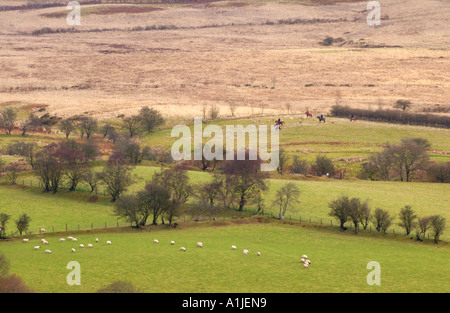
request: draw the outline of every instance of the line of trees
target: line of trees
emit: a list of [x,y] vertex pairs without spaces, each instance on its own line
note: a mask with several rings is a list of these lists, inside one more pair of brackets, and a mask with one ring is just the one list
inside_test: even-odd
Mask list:
[[0,129],[3,129],[7,135],[11,135],[13,130],[17,128],[22,131],[22,136],[25,136],[29,132],[33,133],[39,130],[48,129],[53,126],[58,124],[62,119],[56,116],[52,116],[48,113],[44,113],[43,115],[39,117],[34,113],[30,113],[28,118],[24,120],[19,123],[18,118],[17,110],[10,107],[0,112]]
[[331,116],[347,118],[353,114],[359,119],[382,122],[396,123],[414,125],[422,126],[439,127],[450,128],[450,117],[444,115],[428,114],[414,113],[406,112],[406,108],[411,104],[406,101],[397,102],[397,106],[403,110],[387,110],[379,109],[375,110],[351,108],[347,106],[337,105],[333,106],[331,110]]
[[292,157],[290,157],[282,147],[280,150],[279,160],[278,173],[282,175],[289,169],[291,173],[296,174],[301,174],[306,175],[310,173],[317,176],[323,176],[334,177],[338,171],[338,170],[332,159],[331,159],[325,155],[317,155],[313,162],[309,162],[305,159],[300,158],[297,154]]
[[[27,231],[29,227],[31,220],[31,219],[26,213],[22,213],[15,222],[16,228],[17,230],[20,234],[21,235]],[[6,227],[11,218],[11,215],[4,213],[0,213],[0,238],[6,238],[6,231],[7,227]]]
[[[22,121],[18,120],[17,110],[10,107],[0,112],[0,129],[3,129],[7,135],[10,135],[14,129],[19,128],[22,132],[22,136],[26,136],[27,133],[45,129],[49,129],[53,126],[57,126],[60,131],[64,133],[67,140],[75,132],[79,133],[82,140],[85,136],[88,141],[94,133],[98,133],[110,141],[114,142],[119,137],[119,133],[109,122],[100,127],[98,120],[92,117],[81,115],[74,116],[64,119],[45,113],[39,117],[34,113],[30,113],[29,117]],[[122,121],[122,129],[125,129],[130,137],[132,137],[139,133],[146,132],[152,132],[159,127],[163,125],[165,121],[159,111],[148,107],[142,107],[138,114],[125,117],[124,115],[121,115]]]
[[[149,217],[155,225],[160,218],[163,224],[167,220],[171,226],[173,218],[179,214],[187,200],[192,197],[195,203],[184,211],[197,220],[205,216],[216,218],[222,211],[232,209],[243,211],[246,206],[254,204],[263,212],[263,205],[262,192],[267,189],[266,181],[267,175],[260,170],[261,160],[250,160],[236,160],[224,161],[224,171],[213,173],[210,181],[194,185],[190,183],[186,169],[180,166],[167,169],[162,169],[160,173],[156,173],[151,181],[147,182],[144,189],[132,195],[124,195],[119,198],[114,207],[115,215],[132,223],[137,227],[145,226]],[[290,199],[288,205],[282,204],[286,208],[292,204]]]
[[397,178],[405,182],[410,182],[414,180],[419,172],[424,171],[431,180],[444,183],[449,182],[450,174],[450,163],[444,163],[430,162],[430,158],[427,151],[431,145],[426,139],[418,138],[403,138],[399,144],[389,145],[382,151],[374,154],[370,156],[367,162],[362,164],[362,169],[359,177],[365,179],[390,181]]
[[[371,222],[377,231],[386,234],[389,229],[393,224],[395,217],[391,215],[388,211],[377,207],[372,213],[368,199],[364,200],[357,198],[351,198],[344,195],[329,203],[329,216],[334,218],[339,222],[341,231],[346,231],[345,223],[350,222],[354,225],[355,235],[362,227],[365,231]],[[397,224],[404,229],[408,237],[415,229],[416,233],[416,240],[423,241],[427,233],[431,232],[434,242],[438,243],[442,234],[446,228],[446,219],[439,215],[420,217],[417,216],[411,206],[407,205],[400,210],[399,217],[400,222]]]

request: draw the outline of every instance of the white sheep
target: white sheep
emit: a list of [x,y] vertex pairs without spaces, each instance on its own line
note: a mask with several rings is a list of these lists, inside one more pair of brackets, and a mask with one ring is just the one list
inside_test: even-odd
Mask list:
[[65,240],[65,238],[61,238],[60,237],[59,242],[64,242]]
[[72,240],[73,242],[77,242],[77,238],[73,238]]
[[92,244],[88,244],[87,247],[89,248],[93,248],[93,245]]
[[307,255],[302,255],[302,258],[306,259],[304,260],[308,259]]
[[85,247],[84,244],[80,244],[79,246],[80,248],[84,248]]
[[40,228],[40,232],[46,232],[45,228]]
[[305,259],[303,258],[302,257],[300,261],[302,262],[300,263],[305,263]]
[[43,244],[46,245],[50,244],[49,243],[48,241],[44,240]]
[[29,241],[29,239],[28,238],[24,238],[23,241],[23,243],[28,243]]
[[111,245],[112,244],[111,241],[106,241],[106,245]]
[[232,245],[231,249],[234,250],[236,250],[238,248],[234,245]]
[[258,256],[262,255],[261,254],[258,250],[257,255]]
[[41,243],[44,243],[46,240],[45,239],[41,239]]
[[244,255],[246,255],[250,252],[248,250],[244,249],[243,252]]
[[304,268],[309,268],[309,266],[306,262],[304,265]]
[[158,244],[160,242],[156,239],[154,240],[153,241],[154,244]]
[[197,242],[197,247],[203,247],[203,243],[201,242]]
[[73,248],[71,249],[72,253],[75,253],[77,251]]
[[170,244],[173,245],[175,244],[175,241],[171,241]]
[[52,253],[51,250],[45,250],[45,254],[51,254]]
[[99,240],[97,237],[95,240],[98,244]]
[[68,236],[67,239],[72,241],[74,238],[72,236]]
[[306,264],[310,265],[311,263],[311,261],[310,260],[306,260],[305,263]]
[[185,247],[181,247],[180,250],[181,251],[185,252],[186,250],[186,248]]
[[40,246],[34,246],[34,248],[32,249],[36,250],[40,249]]

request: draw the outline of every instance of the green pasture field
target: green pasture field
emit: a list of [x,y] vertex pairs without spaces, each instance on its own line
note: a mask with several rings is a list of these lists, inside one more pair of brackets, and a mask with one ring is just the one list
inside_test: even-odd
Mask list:
[[[244,224],[227,226],[219,223],[204,227],[188,227],[184,229],[166,230],[156,229],[145,232],[82,234],[76,235],[78,242],[58,242],[59,236],[46,236],[49,245],[33,251],[33,246],[41,244],[39,238],[32,238],[28,244],[18,240],[0,243],[0,250],[11,262],[11,273],[18,273],[31,288],[38,292],[93,292],[115,281],[122,280],[132,281],[142,292],[172,292],[187,293],[198,292],[293,293],[316,292],[448,292],[450,288],[450,271],[448,265],[450,251],[447,246],[425,245],[405,239],[391,240],[369,236],[354,236],[332,230],[324,230],[296,225],[284,225],[280,223],[245,224],[246,220],[241,220]],[[81,267],[81,286],[69,286],[65,280],[70,271],[66,267],[69,261],[78,261]],[[381,267],[381,286],[368,286],[366,278],[370,271],[366,267],[370,261],[377,261]],[[304,269],[300,261],[301,254],[306,254],[312,263],[309,269]],[[79,243],[94,244],[94,248],[78,248]],[[196,248],[197,241],[203,242],[204,248]],[[244,256],[241,249],[249,249],[249,254]],[[50,249],[52,254],[45,254],[43,249]],[[178,251],[181,246],[186,247],[186,252]],[[160,244],[153,244],[153,239],[158,239]],[[232,250],[231,245],[236,245],[238,250]],[[112,241],[112,245],[106,245],[106,240]],[[77,252],[71,254],[71,248],[75,248]],[[171,240],[175,240],[175,246],[170,245]],[[101,241],[95,244],[96,236]],[[257,251],[261,251],[261,256],[256,256]]]
[[[367,159],[371,154],[383,150],[386,144],[398,144],[402,138],[417,137],[427,139],[431,144],[430,158],[442,162],[450,162],[450,143],[448,139],[450,135],[450,130],[444,129],[361,121],[351,123],[346,119],[328,117],[326,124],[319,123],[315,117],[306,119],[302,116],[282,116],[285,123],[280,132],[280,147],[285,149],[291,156],[296,155],[309,161],[313,161],[317,155],[326,155],[334,160],[345,158],[358,158]],[[143,145],[170,148],[177,138],[171,138],[171,129],[165,129],[145,135],[141,139]],[[259,117],[253,117],[244,119],[223,119],[209,122],[220,126],[225,130],[225,125],[241,125],[245,126],[252,125],[272,125],[275,118]],[[343,161],[337,161],[337,165],[348,170],[350,176],[356,176],[361,162],[347,163]],[[193,125],[186,124],[191,128],[193,134]],[[209,139],[205,138],[205,142]]]
[[[342,195],[370,200],[370,205],[373,210],[379,207],[387,210],[392,214],[398,216],[400,209],[410,204],[419,216],[425,216],[438,214],[450,220],[449,206],[450,198],[450,188],[448,184],[426,183],[379,182],[327,179],[314,181],[296,180],[268,179],[268,189],[264,194],[266,206],[265,213],[272,213],[277,217],[278,210],[272,204],[276,191],[287,182],[292,182],[297,185],[301,192],[300,202],[293,211],[287,211],[286,219],[292,218],[297,220],[301,218],[305,221],[311,220],[316,223],[331,224],[328,203]],[[100,191],[98,199],[94,202],[88,202],[92,195],[87,192],[87,187],[80,185],[80,190],[85,192],[70,192],[62,190],[55,194],[51,193],[44,193],[37,185],[37,179],[33,178],[34,187],[19,185],[15,186],[0,184],[0,212],[11,214],[14,221],[21,213],[26,213],[32,217],[30,229],[35,233],[41,227],[48,229],[54,228],[58,231],[65,229],[65,224],[69,224],[69,229],[76,229],[80,224],[80,229],[89,229],[93,223],[95,228],[103,227],[106,221],[107,226],[116,225],[118,219],[111,215],[112,209],[112,203]],[[144,188],[145,184],[159,168],[148,166],[137,166],[133,172],[136,182],[129,189],[128,193],[134,193]],[[199,171],[188,171],[191,183],[198,184],[210,180],[210,174]],[[447,230],[442,237],[443,240],[450,240],[450,234]],[[195,199],[191,198],[186,206],[192,205]],[[16,226],[11,222],[8,229],[13,230]],[[246,209],[253,212],[254,208],[250,205]],[[397,232],[401,231],[400,227],[394,226]],[[30,180],[25,180],[28,185]],[[332,225],[337,225],[335,220]]]

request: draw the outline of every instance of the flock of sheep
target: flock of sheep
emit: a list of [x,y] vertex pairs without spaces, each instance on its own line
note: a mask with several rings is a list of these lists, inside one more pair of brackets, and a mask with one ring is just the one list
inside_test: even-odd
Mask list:
[[[197,242],[197,248],[201,248],[203,247],[203,243],[201,242]],[[244,249],[243,252],[244,255],[248,255],[249,251],[246,249]],[[186,250],[186,248],[182,246],[181,248],[180,246],[180,251],[185,252]],[[158,244],[160,242],[156,239],[154,239],[153,242],[154,244]],[[232,245],[231,249],[234,250],[235,250],[238,248],[234,245]],[[171,241],[170,243],[171,245],[175,245],[175,241]],[[259,256],[262,254],[258,251],[256,255]]]
[[[300,262],[304,265],[302,266],[306,269],[310,267],[311,262],[306,255],[302,255]],[[71,237],[73,236],[68,236],[67,239],[73,242],[78,242],[77,238]],[[46,239],[41,239],[41,242],[44,246],[49,244]],[[203,242],[197,242],[197,248],[203,248]],[[243,248],[243,255],[249,255],[249,250]],[[29,243],[29,238],[23,239],[23,243]],[[64,238],[60,238],[58,242],[64,242],[67,240]],[[34,246],[34,250],[37,250],[41,249],[41,246]],[[52,254],[51,250],[45,250],[45,254]],[[179,251],[185,252],[186,248],[182,246]],[[88,243],[87,248],[93,248],[93,244]],[[159,244],[159,240],[155,239],[153,241],[154,244]],[[231,248],[233,250],[237,250],[236,245],[232,245]],[[78,248],[85,248],[84,244],[80,244]],[[70,250],[74,253],[77,251],[74,247]],[[111,241],[106,241],[106,245],[111,245]],[[170,244],[175,246],[175,241],[171,241]],[[100,240],[96,237],[95,241],[97,244]],[[258,251],[256,255],[259,256],[262,254]]]
[[[78,239],[68,235],[67,240],[74,242],[76,242],[79,240]],[[50,243],[45,239],[41,239],[41,243],[44,245],[48,245]],[[40,250],[41,248],[41,246],[34,246],[33,250]],[[45,250],[45,254],[51,254],[52,252],[51,250],[47,249]],[[88,248],[92,248],[94,247],[93,244],[90,243],[86,245]],[[23,241],[23,243],[28,243],[29,241],[29,239],[28,238],[24,238]],[[59,242],[65,242],[66,240],[65,238],[61,238],[60,237]],[[83,244],[79,244],[79,248],[85,248],[85,245]],[[71,250],[72,253],[75,253],[77,249],[73,248]],[[111,241],[106,241],[106,245],[111,245]],[[98,237],[97,239],[96,237],[95,242],[98,243],[99,241]]]
[[304,265],[305,270],[306,269],[309,268],[309,267],[311,263],[312,262],[308,259],[307,255],[302,255],[301,259],[301,263],[305,264]]

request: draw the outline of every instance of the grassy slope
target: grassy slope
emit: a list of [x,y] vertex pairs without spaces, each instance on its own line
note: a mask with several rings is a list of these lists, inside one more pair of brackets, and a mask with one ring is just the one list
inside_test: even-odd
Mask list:
[[[357,157],[366,158],[371,154],[382,150],[386,143],[394,144],[399,143],[402,138],[411,137],[420,137],[429,140],[431,144],[431,149],[449,153],[450,149],[450,142],[446,139],[450,134],[450,130],[444,129],[421,127],[413,127],[405,125],[397,125],[360,121],[351,124],[347,119],[333,118],[327,118],[327,124],[318,124],[316,119],[303,119],[300,126],[298,116],[290,118],[284,117],[286,124],[280,132],[280,146],[286,149],[291,155],[296,154],[311,161],[319,154],[324,154],[333,159]],[[143,137],[142,142],[151,146],[157,146],[170,148],[177,138],[171,138],[171,129],[166,129]],[[256,117],[247,119],[214,121],[213,123],[221,126],[241,124],[245,126],[250,124],[257,125],[272,125],[273,119]],[[348,169],[352,176],[356,175],[359,168],[359,162],[351,165],[338,161],[338,166]],[[430,155],[433,160],[450,162],[450,154],[441,154],[434,151]]]
[[[450,220],[450,213],[447,206],[450,201],[450,188],[448,184],[414,183],[383,182],[334,180],[304,181],[293,181],[301,191],[300,202],[295,211],[287,213],[287,217],[310,219],[318,223],[321,218],[324,223],[330,224],[328,203],[343,194],[364,199],[369,198],[372,209],[379,207],[389,210],[392,214],[397,215],[402,207],[411,204],[419,216],[439,214]],[[12,214],[14,220],[21,212],[27,212],[32,218],[31,229],[34,233],[40,227],[54,227],[58,230],[64,229],[66,223],[70,225],[72,229],[81,223],[81,229],[89,228],[92,223],[100,228],[106,221],[109,225],[117,223],[115,217],[111,216],[111,203],[101,195],[99,201],[95,203],[88,203],[90,195],[86,193],[72,193],[60,190],[56,195],[43,193],[37,188],[24,188],[1,185],[0,190],[0,204],[1,212]],[[139,166],[133,171],[137,182],[129,188],[129,192],[136,192],[144,187],[145,181],[149,180],[158,168],[147,166]],[[278,189],[288,181],[279,179],[272,179],[268,181],[269,189],[264,196],[266,200],[266,212],[277,214],[277,210],[271,204]],[[208,180],[210,174],[192,170],[189,174],[192,183],[197,184]],[[450,235],[447,231],[441,239],[450,240]],[[11,231],[14,227],[12,221],[9,227]],[[396,230],[400,230],[397,226]]]
[[[78,242],[86,244],[94,241],[96,235],[102,241],[92,249],[78,249],[75,255],[69,251],[74,246],[72,242],[59,243],[55,237],[47,238],[52,255],[45,255],[43,250],[35,251],[31,248],[40,240],[34,239],[29,244],[23,244],[18,241],[2,243],[0,249],[11,261],[11,271],[19,273],[31,287],[40,292],[92,292],[114,281],[125,279],[134,282],[143,292],[286,292],[290,293],[307,292],[445,292],[450,290],[450,273],[447,265],[450,254],[449,248],[422,245],[411,241],[404,242],[366,237],[357,237],[337,232],[319,231],[313,228],[271,224],[256,224],[239,226],[195,228],[167,231],[157,230],[139,234],[135,233],[86,235],[77,236]],[[381,286],[370,287],[366,283],[367,270],[366,266],[371,260],[381,263]],[[67,286],[66,281],[67,271],[66,266],[71,260],[81,263],[81,286]],[[308,271],[302,268],[299,261],[302,254],[307,254],[313,263]],[[204,249],[198,249],[194,246],[198,240],[204,243]],[[241,252],[243,248],[249,249],[250,254],[244,257]],[[178,251],[180,245],[187,248],[186,254]],[[237,245],[239,250],[231,251],[231,244]],[[152,243],[154,237],[160,241],[159,246]],[[106,239],[114,243],[110,246],[105,245]],[[168,245],[172,239],[176,242],[175,246]],[[261,258],[254,255],[261,250]]]

